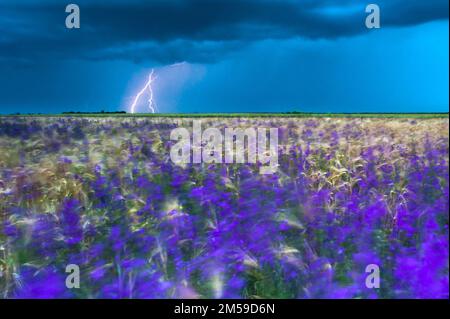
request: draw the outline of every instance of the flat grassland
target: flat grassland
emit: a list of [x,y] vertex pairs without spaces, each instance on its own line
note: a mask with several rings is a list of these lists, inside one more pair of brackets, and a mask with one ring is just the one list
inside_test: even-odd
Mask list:
[[[81,114],[60,116],[22,116],[0,117],[0,298],[449,298],[449,123],[448,114],[321,115],[305,114],[239,114],[137,115]],[[257,164],[198,164],[174,165],[170,159],[170,132],[177,127],[192,128],[192,119],[202,118],[202,127],[226,128],[273,127],[279,129],[278,172],[270,175],[261,175]],[[66,289],[67,264],[79,265],[81,273],[80,289]],[[378,269],[381,277],[379,288],[374,288],[378,281],[366,269]]]
[[6,117],[133,117],[137,118],[141,117],[162,118],[270,118],[274,117],[289,118],[388,118],[423,119],[449,118],[449,113],[365,113],[305,113],[301,112],[275,113],[154,113],[138,113],[134,114],[115,112],[83,113],[78,112],[76,113],[52,114],[20,114],[2,115]]

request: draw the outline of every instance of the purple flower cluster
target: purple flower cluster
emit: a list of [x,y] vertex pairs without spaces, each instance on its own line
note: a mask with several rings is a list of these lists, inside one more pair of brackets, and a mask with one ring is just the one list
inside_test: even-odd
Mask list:
[[[259,126],[280,128],[279,166],[276,175],[261,175],[256,164],[188,164],[179,167],[170,161],[170,131],[180,125],[191,125],[188,119],[41,118],[37,119],[0,118],[0,295],[5,298],[449,298],[449,145],[448,120],[276,119],[205,119],[203,125],[213,127]],[[67,289],[65,267],[73,263],[80,267],[80,289]],[[366,286],[367,265],[377,265],[380,270],[380,288]]]

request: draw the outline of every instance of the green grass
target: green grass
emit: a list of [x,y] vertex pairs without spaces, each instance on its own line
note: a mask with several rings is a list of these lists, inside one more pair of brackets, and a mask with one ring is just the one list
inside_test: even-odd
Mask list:
[[158,118],[162,117],[171,118],[238,118],[242,117],[249,118],[267,118],[276,117],[299,118],[383,118],[394,118],[417,119],[425,119],[448,118],[450,113],[367,113],[304,113],[295,112],[291,113],[156,113],[158,114],[140,113],[136,114],[94,113],[82,114],[84,113],[70,114],[24,114],[0,115],[0,117],[130,117],[138,118],[145,117]]

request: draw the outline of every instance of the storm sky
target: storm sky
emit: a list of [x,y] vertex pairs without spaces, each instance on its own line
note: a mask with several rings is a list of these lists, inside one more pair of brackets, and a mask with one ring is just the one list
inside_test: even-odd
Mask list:
[[[380,0],[376,1],[340,0],[152,0],[145,1],[127,0],[90,1],[73,0],[81,9],[81,29],[67,29],[65,8],[70,2],[51,0],[0,0],[0,113],[30,112],[51,113],[70,111],[128,110],[134,96],[145,83],[149,73],[154,67],[157,77],[153,86],[155,101],[160,112],[267,112],[290,111],[321,112],[447,112],[449,79],[448,0]],[[381,7],[381,29],[367,29],[365,6],[374,2]],[[139,104],[138,110],[144,112],[148,110],[145,98]]]

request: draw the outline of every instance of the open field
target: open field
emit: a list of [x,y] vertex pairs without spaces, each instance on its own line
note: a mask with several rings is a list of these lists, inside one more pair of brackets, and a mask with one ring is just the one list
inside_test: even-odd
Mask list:
[[[247,127],[274,127],[279,131],[278,172],[270,175],[258,174],[258,164],[186,164],[179,167],[170,161],[171,131],[178,127],[191,128],[194,115],[89,115],[0,117],[0,298],[449,298],[449,114],[372,115],[254,114],[201,114],[203,128]],[[68,289],[65,284],[67,264],[79,265],[81,273],[80,289]],[[372,289],[366,285],[368,264],[379,266],[381,279],[379,289]]]
[[125,113],[84,113],[62,114],[33,114],[11,115],[2,115],[5,117],[129,117],[138,118],[142,117],[159,118],[270,118],[274,117],[289,118],[371,118],[402,119],[436,119],[449,118],[449,113],[310,113],[293,112],[289,113],[155,113],[139,113],[135,114]]

